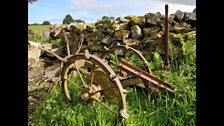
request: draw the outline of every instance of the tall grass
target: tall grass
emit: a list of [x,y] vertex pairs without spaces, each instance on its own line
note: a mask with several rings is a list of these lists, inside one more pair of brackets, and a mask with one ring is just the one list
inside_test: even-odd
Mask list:
[[[173,52],[174,45],[170,44],[171,62],[170,70],[166,72],[164,71],[156,71],[152,74],[170,83],[175,87],[174,94],[172,95],[160,90],[158,94],[154,99],[152,99],[142,92],[133,88],[128,88],[129,92],[126,100],[127,102],[129,118],[124,122],[125,125],[130,126],[192,126],[196,125],[196,57],[196,44],[195,40],[188,40],[182,48],[185,50],[179,62],[174,57],[175,52]],[[92,104],[87,102],[74,100],[74,102],[70,103],[66,102],[61,90],[60,86],[57,86],[55,90],[50,94],[46,96],[44,100],[35,110],[29,117],[29,123],[35,126],[111,126],[118,125],[116,117],[101,106],[97,104],[97,113],[94,113],[92,106]],[[163,62],[161,57],[155,52],[155,58],[154,62],[149,62],[149,66],[153,68],[157,66],[161,66]]]

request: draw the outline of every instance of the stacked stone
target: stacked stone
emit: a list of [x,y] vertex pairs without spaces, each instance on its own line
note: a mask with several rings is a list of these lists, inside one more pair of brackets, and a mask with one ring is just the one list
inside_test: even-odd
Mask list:
[[[131,16],[131,15],[123,17],[119,17],[116,19],[99,20],[93,24],[87,24],[81,23],[75,24],[71,24],[68,26],[56,26],[51,33],[52,38],[63,38],[62,29],[65,31],[68,36],[72,54],[76,52],[77,48],[80,38],[81,33],[85,34],[84,42],[81,51],[88,48],[90,52],[99,56],[101,54],[108,48],[119,44],[132,46],[140,51],[144,54],[149,54],[152,52],[156,51],[160,54],[164,54],[163,50],[164,46],[164,24],[165,20],[163,15],[159,12],[155,13],[148,13],[143,16]],[[180,43],[180,39],[176,37],[176,34],[181,33],[188,33],[186,37],[195,39],[196,35],[195,31],[196,29],[196,9],[190,13],[177,10],[175,14],[170,14],[169,17],[170,41],[173,43]],[[180,49],[182,44],[174,44],[178,45]]]

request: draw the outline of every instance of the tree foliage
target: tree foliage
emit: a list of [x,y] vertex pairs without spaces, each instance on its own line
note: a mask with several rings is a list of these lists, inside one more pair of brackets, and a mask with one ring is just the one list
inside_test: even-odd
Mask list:
[[31,3],[38,1],[36,0],[28,0],[28,3],[30,3],[33,4]]
[[83,22],[84,24],[85,22],[83,20],[79,19],[75,20],[74,21],[74,22],[79,23]]
[[45,21],[41,24],[44,25],[51,25],[49,21]]
[[103,15],[102,20],[112,19],[116,19],[115,18],[111,16],[112,17],[104,16]]
[[70,14],[67,14],[63,20],[63,24],[69,24],[74,22],[74,20]]

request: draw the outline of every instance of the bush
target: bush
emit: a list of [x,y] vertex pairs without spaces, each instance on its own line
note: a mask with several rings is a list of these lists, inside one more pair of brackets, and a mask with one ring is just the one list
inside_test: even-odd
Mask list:
[[44,25],[51,25],[49,21],[45,21],[41,24]]
[[70,14],[67,14],[63,20],[63,24],[69,24],[74,22],[74,20]]

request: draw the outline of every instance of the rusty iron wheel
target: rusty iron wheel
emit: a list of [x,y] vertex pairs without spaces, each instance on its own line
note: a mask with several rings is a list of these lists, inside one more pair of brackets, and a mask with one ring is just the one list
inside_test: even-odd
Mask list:
[[147,81],[141,80],[141,79],[123,71],[119,69],[120,62],[123,61],[129,63],[129,64],[141,69],[142,70],[150,74],[152,74],[151,70],[148,66],[147,61],[140,51],[126,45],[118,45],[110,48],[103,54],[101,58],[106,60],[109,66],[111,66],[119,76],[123,87],[139,87],[145,89],[144,91],[149,95],[152,97],[156,94],[157,90],[157,88],[149,82]]
[[[63,92],[65,96],[68,101],[72,101],[78,98],[79,99],[86,101],[92,101],[94,109],[96,104],[100,104],[101,105],[106,109],[113,113],[121,119],[126,119],[128,118],[128,114],[126,112],[126,102],[125,98],[127,93],[125,89],[124,90],[119,79],[109,65],[106,64],[103,60],[96,56],[89,54],[83,53],[79,53],[69,58],[67,63],[65,63],[62,69],[61,80],[61,81]],[[102,98],[106,97],[106,99],[111,99],[105,103],[105,99]],[[114,103],[116,107],[111,108],[112,103],[113,105],[114,107]],[[111,102],[109,101],[115,101],[115,102]]]

